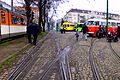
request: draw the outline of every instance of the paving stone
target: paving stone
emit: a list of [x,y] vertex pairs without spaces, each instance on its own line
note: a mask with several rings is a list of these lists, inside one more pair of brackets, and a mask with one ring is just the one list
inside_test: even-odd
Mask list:
[[[37,71],[38,72],[42,73],[43,72],[41,68],[49,61],[55,57],[52,56],[54,56],[58,53],[54,52],[56,51],[56,42],[59,43],[59,47],[62,49],[66,47],[66,46],[71,44],[74,43],[72,46],[73,46],[73,48],[69,56],[69,63],[70,63],[72,79],[75,80],[94,80],[94,78],[91,66],[89,59],[89,53],[91,38],[88,38],[88,41],[80,40],[81,38],[78,39],[81,41],[75,42],[75,38],[73,33],[68,33],[64,35],[60,34],[55,34],[55,36],[53,36],[49,37],[39,49],[37,53],[39,53],[38,58],[30,70],[26,75],[24,78],[24,80],[29,80],[36,75]],[[117,80],[117,76],[118,78],[120,74],[120,68],[118,59],[116,59],[116,55],[115,57],[112,51],[111,51],[109,47],[109,43],[105,41],[105,42],[98,39],[97,40],[93,47],[92,54],[94,61],[96,65],[96,67],[100,75],[101,80]],[[120,53],[120,42],[116,43],[112,43],[112,45],[116,52],[119,53]],[[53,73],[53,74],[50,79],[51,80],[55,80],[56,74]],[[8,74],[7,72],[4,74]],[[0,77],[1,79],[4,77]]]

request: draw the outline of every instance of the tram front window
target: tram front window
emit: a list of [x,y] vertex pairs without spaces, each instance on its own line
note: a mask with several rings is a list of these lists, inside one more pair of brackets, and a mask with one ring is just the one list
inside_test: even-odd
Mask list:
[[91,26],[89,25],[94,25],[94,21],[89,21],[88,20],[87,25]]
[[74,27],[74,25],[70,25],[70,27]]

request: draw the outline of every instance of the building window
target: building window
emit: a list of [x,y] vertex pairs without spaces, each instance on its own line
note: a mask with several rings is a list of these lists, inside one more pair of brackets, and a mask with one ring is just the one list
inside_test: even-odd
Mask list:
[[68,14],[68,16],[71,16],[71,14]]
[[6,16],[5,18],[5,12],[1,12],[2,19],[2,23],[6,23],[6,18],[5,20]]
[[72,15],[75,16],[76,16],[76,14]]

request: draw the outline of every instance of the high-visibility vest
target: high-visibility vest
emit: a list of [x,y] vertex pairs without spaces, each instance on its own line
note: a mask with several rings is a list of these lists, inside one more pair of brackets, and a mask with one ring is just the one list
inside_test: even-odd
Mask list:
[[60,28],[61,29],[63,29],[62,25]]
[[63,29],[68,29],[65,27],[63,27]]

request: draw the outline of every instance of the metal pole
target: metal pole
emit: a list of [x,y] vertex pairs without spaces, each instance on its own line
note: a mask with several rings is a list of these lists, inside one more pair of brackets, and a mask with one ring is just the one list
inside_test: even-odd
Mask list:
[[107,8],[106,19],[106,29],[108,32],[108,8],[109,10],[108,5],[108,0],[107,1]]
[[79,13],[78,15],[78,23],[79,21]]
[[13,11],[13,0],[11,0],[11,11]]

